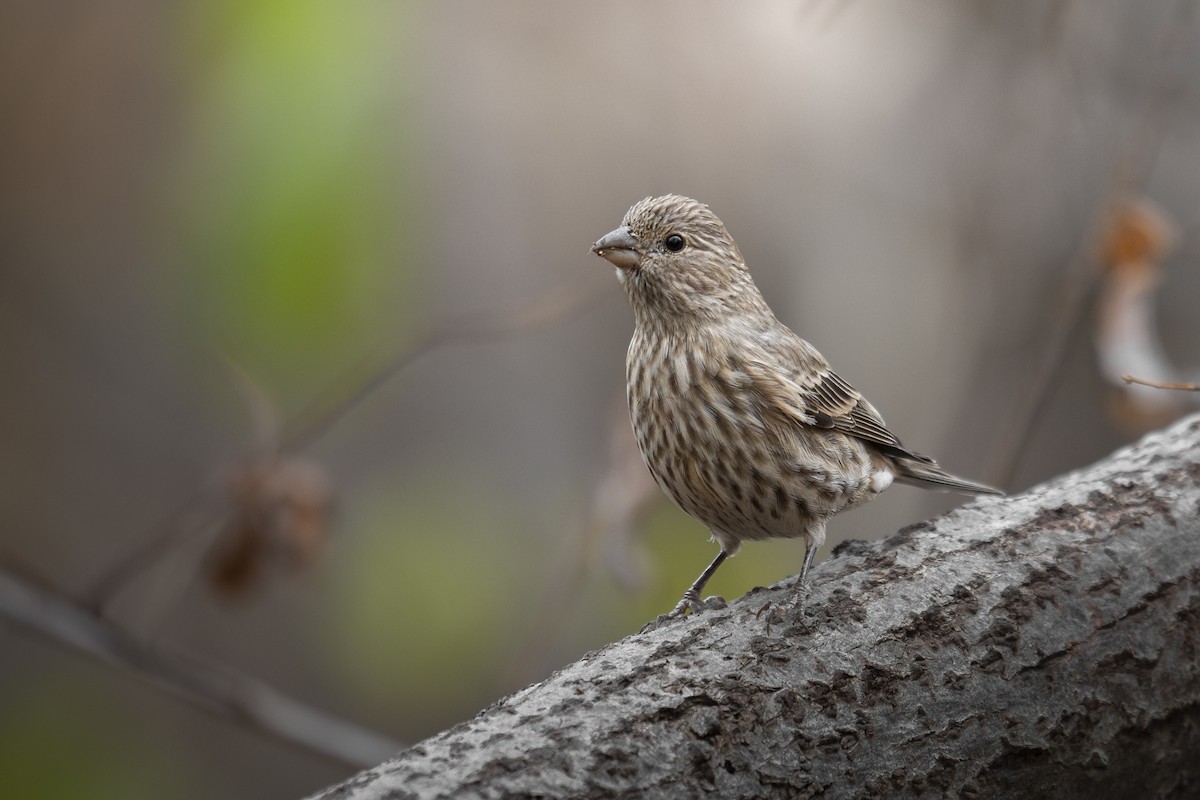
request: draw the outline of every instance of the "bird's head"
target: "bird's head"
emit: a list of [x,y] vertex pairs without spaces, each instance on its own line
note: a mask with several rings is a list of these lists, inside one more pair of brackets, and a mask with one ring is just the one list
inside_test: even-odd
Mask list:
[[720,319],[742,311],[759,312],[765,305],[747,270],[740,251],[720,219],[704,204],[677,194],[643,199],[628,210],[620,227],[602,237],[591,250],[614,265],[618,276],[628,291],[639,324],[675,318]]

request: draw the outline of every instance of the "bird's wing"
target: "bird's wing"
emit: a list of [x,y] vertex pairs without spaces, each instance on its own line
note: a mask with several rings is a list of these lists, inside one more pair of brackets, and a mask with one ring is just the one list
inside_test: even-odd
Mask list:
[[838,431],[872,444],[891,455],[932,463],[931,459],[909,450],[890,432],[881,416],[861,394],[832,370],[816,350],[793,334],[789,341],[773,343],[768,359],[749,359],[745,370],[755,394],[763,400],[767,409],[795,422],[813,427]]

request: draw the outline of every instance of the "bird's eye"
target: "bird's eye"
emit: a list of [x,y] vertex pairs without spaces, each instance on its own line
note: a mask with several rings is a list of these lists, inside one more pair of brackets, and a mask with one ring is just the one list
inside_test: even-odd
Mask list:
[[668,250],[672,252],[677,252],[683,249],[685,245],[685,241],[684,237],[678,234],[670,234],[665,240],[665,245]]

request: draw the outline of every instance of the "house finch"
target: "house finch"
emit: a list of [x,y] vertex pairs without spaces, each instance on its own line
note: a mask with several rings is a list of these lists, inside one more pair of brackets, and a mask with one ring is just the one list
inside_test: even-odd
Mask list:
[[705,204],[677,195],[643,199],[628,211],[620,227],[598,240],[591,250],[613,264],[632,304],[636,325],[627,355],[627,398],[634,434],[643,458],[658,485],[680,508],[707,526],[721,550],[667,616],[702,610],[701,591],[717,569],[745,540],[803,536],[806,541],[801,588],[831,516],[873,498],[894,482],[972,494],[999,494],[998,490],[945,473],[933,460],[906,448],[890,431],[875,408],[834,371],[815,348],[778,321],[757,288],[731,235]]

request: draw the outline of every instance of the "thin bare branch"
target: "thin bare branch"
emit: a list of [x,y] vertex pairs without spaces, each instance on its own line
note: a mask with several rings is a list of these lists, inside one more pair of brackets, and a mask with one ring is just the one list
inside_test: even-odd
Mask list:
[[286,452],[306,446],[326,433],[337,421],[399,373],[430,351],[449,345],[491,341],[521,334],[559,322],[602,296],[594,284],[572,284],[560,286],[522,306],[508,311],[471,314],[449,319],[435,325],[406,348],[390,358],[381,366],[367,372],[368,377],[356,382],[350,391],[327,402],[306,421],[292,424],[284,436],[281,449]]
[[153,535],[133,550],[103,571],[82,594],[83,605],[101,614],[123,589],[155,565],[182,543],[203,530],[211,530],[219,524],[224,512],[218,509],[213,491],[206,487],[172,511],[162,523],[155,527]]
[[246,675],[178,655],[150,649],[122,629],[40,581],[0,565],[0,616],[22,629],[56,645],[77,652],[126,672],[200,709],[259,734],[342,765],[357,767],[368,766],[401,750],[401,743],[353,723],[324,713],[280,693],[270,686]]
[[[436,325],[401,352],[392,356],[383,366],[370,371],[346,394],[329,400],[305,422],[289,424],[290,432],[280,437],[273,407],[259,385],[235,361],[227,360],[245,397],[252,418],[256,452],[293,452],[319,438],[356,406],[423,355],[442,346],[507,338],[556,323],[596,300],[599,295],[594,286],[574,284],[561,286],[516,309],[493,313],[476,313],[446,320]],[[220,521],[222,513],[210,507],[217,490],[205,491],[185,503],[157,528],[158,533],[105,571],[84,594],[86,605],[98,610],[106,608],[121,591],[193,536],[214,528]],[[196,511],[202,503],[204,515]]]
[[1168,390],[1193,391],[1200,391],[1200,385],[1188,383],[1177,383],[1151,380],[1137,377],[1126,373],[1122,378],[1126,383],[1135,384],[1156,388]]

